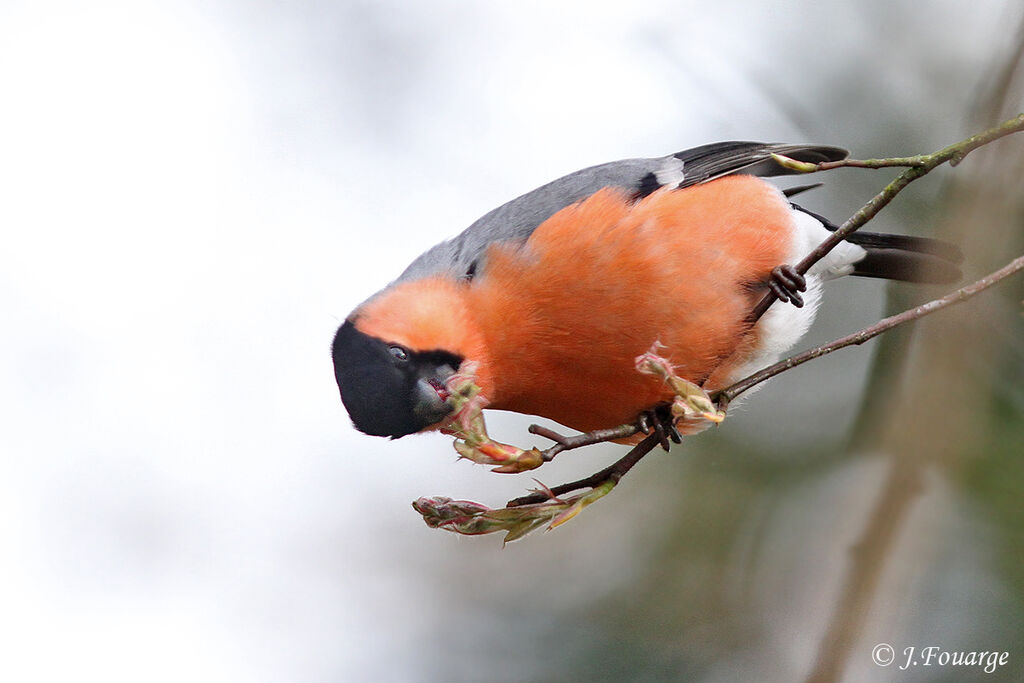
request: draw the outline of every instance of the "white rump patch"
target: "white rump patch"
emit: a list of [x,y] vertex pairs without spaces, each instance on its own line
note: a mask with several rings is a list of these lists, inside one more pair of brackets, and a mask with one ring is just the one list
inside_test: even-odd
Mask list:
[[[860,246],[844,241],[839,244],[822,259],[810,268],[809,275],[819,275],[826,280],[850,274],[854,271],[854,264],[866,257],[866,251]],[[822,223],[807,213],[793,209],[792,213],[796,229],[796,236],[799,243],[796,246],[798,255],[791,263],[796,263],[829,237],[831,233]]]

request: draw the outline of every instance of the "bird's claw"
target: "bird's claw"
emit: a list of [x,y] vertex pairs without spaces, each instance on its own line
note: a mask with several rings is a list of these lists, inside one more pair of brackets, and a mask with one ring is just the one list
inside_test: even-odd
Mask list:
[[659,436],[659,441],[664,449],[668,450],[670,440],[677,443],[681,443],[681,434],[677,426],[682,423],[687,434],[707,428],[708,423],[720,423],[726,415],[720,410],[701,387],[675,374],[675,369],[667,359],[659,355],[660,344],[655,343],[649,351],[636,358],[636,367],[639,372],[659,377],[667,383],[675,395],[673,403],[646,411],[638,417],[637,424],[638,428],[645,433],[650,433],[651,427]]
[[659,436],[659,443],[663,450],[668,451],[670,447],[669,441],[677,444],[681,443],[682,438],[675,424],[675,419],[672,414],[670,405],[666,404],[644,411],[638,416],[636,425],[639,431],[647,435],[653,432]]
[[800,293],[806,291],[807,287],[805,278],[791,265],[779,265],[772,270],[767,285],[780,301],[790,303],[801,309],[804,305],[804,301]]

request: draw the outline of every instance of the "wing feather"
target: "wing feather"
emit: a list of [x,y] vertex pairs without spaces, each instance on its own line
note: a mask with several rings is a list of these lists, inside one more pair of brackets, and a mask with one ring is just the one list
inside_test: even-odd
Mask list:
[[525,242],[539,225],[565,207],[582,200],[604,187],[617,187],[639,199],[663,187],[683,188],[724,176],[738,173],[760,176],[788,175],[794,172],[776,163],[770,155],[777,153],[802,161],[814,163],[845,158],[847,150],[831,146],[730,141],[710,144],[682,151],[665,157],[621,160],[587,168],[567,175],[514,199],[484,215],[459,235],[435,246],[416,259],[400,276],[399,280],[410,280],[441,273],[469,279],[482,271],[487,248],[496,242]]

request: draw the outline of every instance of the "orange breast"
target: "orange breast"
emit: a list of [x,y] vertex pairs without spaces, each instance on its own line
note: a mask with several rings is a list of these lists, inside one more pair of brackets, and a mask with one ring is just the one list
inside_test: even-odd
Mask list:
[[780,193],[765,182],[752,177],[733,176],[679,191],[659,191],[636,203],[613,190],[605,190],[554,215],[537,229],[524,248],[492,246],[484,274],[465,289],[465,306],[474,323],[487,357],[481,368],[480,383],[492,401],[492,407],[548,417],[573,428],[587,431],[631,421],[638,412],[670,397],[662,382],[635,372],[633,359],[659,341],[680,375],[698,383],[724,375],[723,369],[740,362],[757,340],[744,318],[761,294],[756,287],[790,252],[793,230],[789,207]]

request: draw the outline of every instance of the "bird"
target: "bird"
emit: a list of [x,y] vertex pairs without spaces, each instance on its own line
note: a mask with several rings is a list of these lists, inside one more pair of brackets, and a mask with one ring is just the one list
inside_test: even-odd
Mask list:
[[[790,201],[794,196],[817,185],[782,190],[766,178],[796,173],[776,155],[811,164],[842,160],[849,152],[836,146],[729,141],[704,145],[661,157],[628,159],[593,166],[556,179],[487,213],[455,237],[441,242],[418,257],[391,283],[358,306],[336,330],[331,353],[341,399],[355,428],[365,434],[393,438],[436,430],[453,417],[453,401],[447,381],[467,362],[475,364],[475,381],[490,408],[542,417],[583,432],[631,423],[673,399],[664,380],[637,372],[634,360],[656,344],[676,375],[713,392],[775,361],[800,341],[815,318],[825,281],[847,275],[936,284],[958,281],[961,253],[955,245],[928,238],[855,231],[801,277],[792,267],[837,228],[829,220]],[[751,309],[771,290],[779,298],[758,321],[751,318]]]

